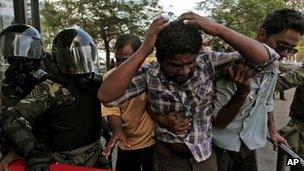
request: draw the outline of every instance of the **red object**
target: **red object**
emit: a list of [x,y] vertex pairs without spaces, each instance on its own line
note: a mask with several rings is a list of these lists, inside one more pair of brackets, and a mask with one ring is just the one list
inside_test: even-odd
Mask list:
[[109,169],[103,169],[91,168],[78,166],[74,166],[65,164],[53,164],[49,166],[50,170],[51,171],[112,171]]
[[[77,166],[70,165],[64,164],[52,164],[49,166],[50,170],[51,171],[112,171],[109,169],[102,169],[92,168]],[[9,171],[24,171],[25,169],[25,165],[24,160],[17,160],[15,161],[9,165]]]
[[17,160],[13,162],[8,166],[8,170],[11,171],[24,171],[25,169],[25,165],[24,160]]

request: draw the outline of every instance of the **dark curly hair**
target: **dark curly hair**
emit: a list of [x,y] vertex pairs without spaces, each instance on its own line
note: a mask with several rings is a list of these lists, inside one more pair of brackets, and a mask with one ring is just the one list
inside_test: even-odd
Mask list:
[[130,34],[122,34],[124,35],[120,35],[117,39],[114,47],[116,51],[117,50],[118,50],[126,46],[127,45],[131,45],[133,52],[137,51],[141,45],[142,44],[140,38],[134,35]]
[[158,34],[156,42],[156,56],[158,61],[160,62],[165,58],[169,58],[173,57],[177,54],[184,54],[188,53],[193,54],[198,54],[200,49],[201,49],[202,43],[202,38],[201,33],[198,27],[194,25],[189,24],[185,24],[181,21],[173,21]]
[[277,10],[267,15],[266,19],[265,19],[260,28],[265,30],[267,34],[267,35],[271,35],[279,33],[283,31],[283,30],[290,29],[294,30],[298,32],[302,35],[304,34],[304,17],[302,13],[301,12],[294,9],[280,9],[282,10]]

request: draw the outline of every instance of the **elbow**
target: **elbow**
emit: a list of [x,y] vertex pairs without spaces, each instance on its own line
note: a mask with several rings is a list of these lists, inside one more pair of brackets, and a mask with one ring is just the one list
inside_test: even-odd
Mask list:
[[252,47],[247,51],[250,52],[251,57],[250,61],[255,64],[258,65],[263,65],[268,62],[271,58],[270,53],[269,54],[268,49],[265,48],[264,45],[260,44],[259,49],[256,48],[257,46]]
[[101,103],[105,104],[111,102],[111,100],[107,92],[106,93],[102,87],[100,87],[97,94],[98,99]]
[[270,58],[271,57],[267,54],[263,55],[260,55],[260,58],[253,60],[251,60],[251,62],[259,66],[263,66],[264,65],[268,62],[269,62]]
[[262,64],[262,65],[268,62],[270,62],[268,61],[272,58],[271,57],[267,50],[265,49],[263,54],[262,52],[260,59],[258,60],[258,64]]

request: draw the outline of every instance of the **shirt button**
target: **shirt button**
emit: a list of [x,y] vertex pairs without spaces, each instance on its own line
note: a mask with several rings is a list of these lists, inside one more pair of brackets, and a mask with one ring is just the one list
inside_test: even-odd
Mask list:
[[254,97],[251,93],[249,97],[250,99],[251,101]]

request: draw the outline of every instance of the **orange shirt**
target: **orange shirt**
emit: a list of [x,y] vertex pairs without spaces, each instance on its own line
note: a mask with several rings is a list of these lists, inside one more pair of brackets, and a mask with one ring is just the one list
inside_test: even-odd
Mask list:
[[[124,150],[132,150],[144,148],[153,145],[155,142],[152,136],[154,129],[154,123],[145,110],[147,99],[147,95],[144,93],[116,107],[106,107],[102,105],[102,116],[106,117],[107,116],[113,115],[117,116],[121,116],[123,123],[123,130],[128,141],[131,147],[126,147],[123,143],[119,143],[119,147]],[[114,69],[113,69],[105,73],[104,78],[108,76]]]

